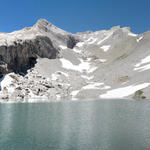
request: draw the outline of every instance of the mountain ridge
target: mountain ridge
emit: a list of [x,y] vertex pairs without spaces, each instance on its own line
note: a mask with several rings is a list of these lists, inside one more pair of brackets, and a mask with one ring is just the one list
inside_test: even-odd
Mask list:
[[1,80],[1,88],[0,95],[1,101],[33,102],[40,101],[62,100],[66,99],[71,100],[92,99],[111,98],[119,98],[146,99],[150,98],[149,90],[150,82],[149,72],[150,54],[150,32],[148,31],[142,34],[134,34],[129,27],[123,27],[117,26],[113,27],[109,30],[102,30],[94,32],[89,31],[75,34],[70,33],[58,28],[44,19],[40,19],[33,27],[24,28],[24,29],[10,33],[0,33],[0,72],[2,77]]

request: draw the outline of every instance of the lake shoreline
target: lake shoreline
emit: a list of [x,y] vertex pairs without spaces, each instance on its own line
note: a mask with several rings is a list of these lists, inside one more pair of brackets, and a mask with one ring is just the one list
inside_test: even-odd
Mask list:
[[133,102],[137,101],[135,102],[141,101],[139,102],[143,101],[150,102],[150,100],[148,99],[143,99],[145,100],[141,99],[133,99],[123,98],[121,99],[117,98],[109,99],[111,98],[96,99],[92,100],[94,99],[84,99],[78,100],[80,99],[74,100],[51,100],[39,98],[37,99],[38,98],[33,99],[29,98],[29,99],[18,101],[17,101],[14,99],[8,100],[10,99],[6,100],[0,100],[0,104],[13,104],[21,103],[23,104],[30,103],[32,104],[37,103],[41,104],[39,103],[52,103],[67,102],[82,102],[97,101],[129,101]]

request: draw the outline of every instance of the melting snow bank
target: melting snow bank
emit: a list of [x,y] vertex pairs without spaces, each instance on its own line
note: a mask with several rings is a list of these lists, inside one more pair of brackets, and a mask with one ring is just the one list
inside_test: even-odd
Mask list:
[[62,45],[58,46],[62,49],[67,49],[67,47]]
[[[149,63],[150,63],[150,55],[141,60],[142,61],[135,65],[136,68],[134,68],[134,71],[139,70],[141,72],[142,71],[149,70],[150,68],[150,64],[146,64]],[[145,64],[145,65],[144,66],[144,64]]]
[[136,37],[138,35],[133,33],[128,33],[129,37],[130,36]]
[[90,73],[94,72],[97,68],[98,67],[91,67],[90,63],[80,59],[81,63],[79,65],[75,65],[70,62],[69,60],[62,58],[60,60],[62,64],[62,66],[63,68],[76,71],[81,72],[88,71],[86,72]]
[[140,36],[137,40],[137,42],[139,42],[143,39],[143,35],[141,38]]
[[15,90],[15,85],[13,84],[14,80],[13,77],[12,79],[13,74],[8,74],[10,75],[4,75],[4,76],[1,82],[1,90],[5,90],[9,93],[13,93]]
[[126,97],[130,95],[131,95],[137,91],[147,87],[150,86],[150,83],[142,83],[144,84],[134,85],[133,85],[125,87],[112,90],[108,91],[104,94],[100,95],[100,98],[121,98]]
[[135,65],[135,67],[139,67],[144,64],[147,63],[149,63],[150,61],[150,55],[141,60],[141,62]]
[[105,45],[100,48],[103,49],[104,52],[107,52],[110,48],[112,46],[109,45]]

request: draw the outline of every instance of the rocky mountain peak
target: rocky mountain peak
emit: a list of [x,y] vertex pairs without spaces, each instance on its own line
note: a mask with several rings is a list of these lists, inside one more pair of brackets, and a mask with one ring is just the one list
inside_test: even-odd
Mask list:
[[35,25],[32,27],[35,28],[40,31],[42,31],[46,33],[50,33],[59,34],[66,35],[71,34],[57,27],[51,23],[49,22],[45,19],[39,19]]
[[54,25],[49,22],[45,19],[39,19],[35,25],[33,26],[36,27],[40,30],[42,30],[46,32],[49,30],[47,29],[49,29],[54,26]]
[[53,59],[60,57],[60,47],[58,46],[62,45],[65,46],[69,48],[73,48],[76,44],[78,41],[78,39],[70,33],[69,33],[58,28],[50,23],[46,20],[45,19],[41,19],[37,21],[37,22],[33,27],[27,28],[22,29],[24,30],[17,31],[10,33],[1,33],[0,36],[0,59],[1,57],[0,64],[1,62],[0,69],[0,74],[6,73],[14,71],[15,72],[25,71],[32,66],[34,65],[30,63],[36,61],[37,57]]
[[36,24],[40,24],[45,26],[49,25],[53,25],[45,19],[39,19]]

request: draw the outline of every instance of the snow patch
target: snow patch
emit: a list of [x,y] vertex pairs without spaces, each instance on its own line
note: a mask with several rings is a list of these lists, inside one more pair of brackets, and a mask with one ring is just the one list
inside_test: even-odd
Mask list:
[[149,70],[150,68],[150,64],[147,64],[147,65],[136,68],[134,68],[134,71],[139,70],[141,70],[138,72],[146,71],[144,70]]
[[105,45],[100,48],[103,49],[104,52],[107,52],[110,48],[112,46],[109,45]]
[[133,33],[128,33],[128,36],[131,36],[136,37],[138,35]]
[[97,44],[99,45],[112,36],[113,32],[108,32],[105,38],[98,42]]
[[143,39],[143,35],[141,38],[140,36],[137,40],[137,42],[141,41]]
[[85,62],[84,60],[80,59],[80,63],[81,62],[79,65],[75,65],[70,62],[70,61],[63,58],[60,59],[60,60],[62,64],[62,66],[63,68],[77,71],[81,72],[85,72],[85,71],[89,73],[90,73],[96,70],[98,68],[96,67],[91,67],[89,62]]
[[99,96],[101,98],[122,98],[130,95],[136,92],[137,91],[147,87],[150,86],[150,83],[142,83],[144,84],[134,85],[133,85],[125,87],[112,90],[106,92],[106,93]]
[[6,74],[1,82],[1,90],[4,90],[6,88],[8,91],[8,93],[13,93],[15,90],[15,86],[12,85],[14,80],[10,75],[12,74],[7,74],[7,76]]
[[92,40],[94,41],[89,42],[89,44],[93,44],[99,39],[96,38],[94,39]]
[[150,62],[150,55],[141,60],[141,62],[135,65],[135,67],[139,67],[143,64],[148,63]]
[[104,85],[104,83],[91,83],[87,85],[82,88],[82,89],[86,90],[87,89],[100,89],[100,86]]
[[78,65],[73,65],[70,61],[63,58],[60,59],[60,60],[62,64],[62,67],[68,69],[77,71],[82,72],[84,70],[88,70],[90,67],[89,63],[85,62],[82,60],[81,59],[81,63]]
[[74,90],[76,91],[72,91],[71,94],[73,97],[77,95],[79,92],[79,90]]
[[92,80],[94,77],[95,76],[91,76],[81,75],[81,77],[88,80]]
[[77,53],[81,53],[81,50],[77,48],[73,48],[73,51]]
[[92,37],[91,37],[87,40],[88,44],[93,44],[99,39]]
[[62,45],[58,46],[62,49],[67,49],[67,47]]
[[111,86],[105,86],[99,89],[103,90],[106,90],[111,88]]
[[88,70],[87,69],[87,73],[92,73],[99,67],[93,67]]
[[57,94],[56,97],[57,100],[61,100],[61,95],[59,94]]
[[80,42],[76,44],[77,47],[81,47],[86,43],[82,42]]
[[107,61],[106,59],[98,59],[99,61],[103,63]]
[[106,85],[103,83],[98,83],[92,82],[87,85],[81,88],[85,90],[90,89],[99,89],[104,90],[112,88],[111,87]]
[[75,98],[76,96],[80,91],[78,90],[73,91],[71,92],[72,100],[78,100],[78,98]]
[[51,75],[51,80],[52,80],[56,81],[58,78],[58,74],[55,74],[55,73]]

